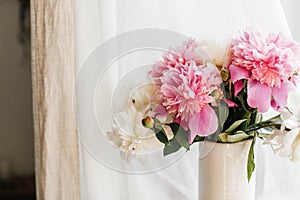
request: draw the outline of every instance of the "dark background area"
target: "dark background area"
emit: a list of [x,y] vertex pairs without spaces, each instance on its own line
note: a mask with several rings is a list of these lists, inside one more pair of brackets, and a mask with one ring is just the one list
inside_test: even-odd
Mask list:
[[35,199],[34,164],[33,128],[32,117],[31,80],[30,53],[30,0],[0,0],[0,200],[31,200]]

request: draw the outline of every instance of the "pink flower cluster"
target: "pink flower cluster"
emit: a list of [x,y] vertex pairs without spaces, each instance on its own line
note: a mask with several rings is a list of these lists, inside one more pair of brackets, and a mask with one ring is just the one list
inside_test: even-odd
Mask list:
[[[300,71],[300,44],[287,37],[283,33],[265,35],[258,31],[250,29],[243,32],[238,36],[232,39],[228,53],[229,59],[225,67],[230,73],[230,80],[234,85],[234,95],[238,96],[246,84],[247,104],[253,108],[257,108],[258,112],[266,112],[272,107],[279,110],[286,106],[288,95],[296,86],[296,78]],[[190,131],[189,140],[191,144],[197,135],[206,136],[215,133],[218,127],[218,120],[215,112],[211,106],[216,101],[215,94],[218,93],[222,95],[220,91],[220,85],[222,82],[221,74],[217,67],[212,64],[206,63],[203,51],[194,39],[190,39],[179,48],[170,50],[163,55],[162,60],[156,62],[150,74],[151,78],[158,87],[161,97],[161,107],[169,114],[174,116],[174,121]],[[234,99],[225,99],[229,107],[238,106]]]
[[295,86],[294,75],[299,73],[300,65],[300,45],[296,42],[281,33],[277,34],[270,34],[266,36],[260,32],[249,29],[241,34],[241,35],[233,39],[230,48],[230,63],[228,67],[235,90],[235,96],[244,88],[244,80],[248,80],[247,92],[248,96],[247,103],[254,108],[258,108],[258,112],[266,112],[271,106],[277,110],[281,109],[286,106],[288,94]]
[[162,95],[162,106],[166,109],[169,114],[173,114],[177,118],[176,121],[187,124],[190,131],[189,142],[192,143],[196,135],[206,136],[215,132],[218,126],[218,120],[214,110],[208,105],[216,100],[212,95],[213,91],[218,90],[222,81],[218,69],[214,66],[210,66],[203,63],[198,52],[199,48],[195,40],[190,39],[179,48],[165,53],[163,56],[163,60],[155,63],[153,69],[150,74],[156,84],[160,87],[160,91]]

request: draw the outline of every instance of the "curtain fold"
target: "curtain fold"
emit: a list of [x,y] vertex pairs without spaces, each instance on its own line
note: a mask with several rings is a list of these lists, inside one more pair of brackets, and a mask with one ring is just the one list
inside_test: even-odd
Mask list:
[[37,200],[52,199],[75,200],[80,199],[80,191],[78,149],[78,141],[76,131],[76,126],[73,115],[73,94],[76,74],[75,59],[75,39],[74,16],[74,0],[31,0],[31,17],[32,39],[32,74],[33,96],[33,106],[35,141],[35,159]]

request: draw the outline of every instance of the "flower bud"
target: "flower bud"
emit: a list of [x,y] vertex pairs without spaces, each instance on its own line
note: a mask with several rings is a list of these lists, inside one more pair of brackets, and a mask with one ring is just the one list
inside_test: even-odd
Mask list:
[[212,91],[211,96],[215,98],[217,100],[221,100],[219,99],[223,98],[223,94],[221,90],[219,89],[214,89],[216,90]]
[[153,128],[154,124],[154,122],[153,118],[148,116],[149,117],[144,118],[142,121],[143,126],[146,128]]
[[221,76],[223,81],[227,81],[228,80],[230,76],[229,75],[229,71],[227,70],[222,70],[221,72]]

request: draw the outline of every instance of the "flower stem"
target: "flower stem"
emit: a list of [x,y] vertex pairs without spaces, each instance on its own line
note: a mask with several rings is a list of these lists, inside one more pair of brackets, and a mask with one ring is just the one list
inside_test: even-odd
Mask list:
[[263,124],[259,126],[255,126],[253,127],[251,126],[246,129],[246,132],[249,132],[256,131],[263,128],[271,127],[280,128],[281,124],[271,123],[273,124]]

